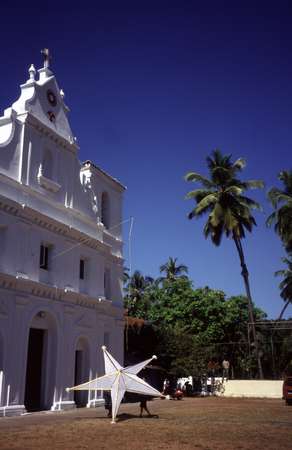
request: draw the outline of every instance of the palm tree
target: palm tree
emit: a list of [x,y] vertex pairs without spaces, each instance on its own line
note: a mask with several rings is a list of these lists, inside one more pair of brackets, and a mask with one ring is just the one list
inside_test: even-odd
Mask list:
[[247,164],[243,158],[238,159],[233,163],[231,160],[232,155],[223,155],[217,148],[210,157],[207,157],[207,165],[209,169],[210,179],[194,172],[188,173],[185,177],[186,181],[191,181],[200,183],[202,187],[192,191],[187,194],[187,198],[195,200],[196,206],[188,215],[189,219],[201,216],[207,214],[208,218],[204,228],[204,234],[206,238],[211,237],[212,242],[219,247],[223,235],[232,238],[234,242],[239,256],[246,293],[248,301],[249,317],[258,365],[259,377],[263,378],[261,359],[259,352],[258,343],[255,327],[253,307],[249,282],[249,275],[243,251],[242,240],[245,236],[245,230],[251,232],[253,227],[256,223],[251,211],[253,209],[261,209],[260,205],[250,198],[244,195],[248,189],[261,188],[265,185],[259,180],[241,181],[237,176]]
[[172,281],[177,278],[185,277],[185,275],[183,275],[188,273],[188,269],[186,265],[180,264],[182,265],[177,265],[177,258],[175,258],[169,257],[168,261],[164,264],[160,266],[160,273],[164,273],[167,275],[164,277],[162,277],[158,280],[162,281],[167,280]]
[[284,301],[285,299],[285,304],[282,310],[278,319],[279,320],[281,320],[284,313],[289,303],[292,303],[292,257],[291,255],[287,257],[289,258],[282,258],[282,261],[289,267],[286,269],[277,271],[275,274],[276,276],[280,276],[284,277],[279,286],[281,290],[280,294],[283,299]]
[[129,273],[129,269],[128,267],[124,267],[123,270],[122,280],[124,285],[127,285],[125,284],[129,281],[130,277]]
[[128,349],[128,344],[129,322],[128,316],[135,316],[135,324],[143,323],[142,317],[140,317],[141,309],[139,311],[139,306],[143,310],[145,307],[145,303],[143,309],[143,302],[145,302],[145,295],[145,291],[154,283],[154,279],[148,276],[144,277],[141,272],[137,270],[130,276],[128,273],[129,269],[124,267],[124,282],[127,283],[124,289],[126,294],[124,298],[124,305],[126,309],[126,316],[125,343],[127,351]]
[[129,279],[128,283],[125,289],[126,295],[125,299],[125,303],[129,311],[135,310],[136,305],[142,300],[146,289],[155,282],[152,278],[148,276],[144,277],[137,269]]
[[278,174],[278,179],[283,182],[284,188],[283,190],[274,187],[269,191],[268,196],[269,199],[275,209],[275,211],[268,217],[267,221],[267,225],[269,226],[274,223],[275,230],[279,235],[282,241],[288,252],[292,250],[292,170],[288,171],[283,171]]

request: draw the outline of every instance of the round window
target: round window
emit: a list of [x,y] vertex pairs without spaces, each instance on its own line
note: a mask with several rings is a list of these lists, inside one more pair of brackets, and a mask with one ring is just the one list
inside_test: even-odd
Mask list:
[[57,100],[55,94],[50,90],[48,90],[47,93],[47,98],[49,102],[52,106],[56,106],[57,102]]

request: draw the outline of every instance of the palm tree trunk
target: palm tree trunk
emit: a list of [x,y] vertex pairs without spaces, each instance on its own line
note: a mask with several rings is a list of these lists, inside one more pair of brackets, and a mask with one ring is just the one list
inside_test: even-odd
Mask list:
[[292,300],[288,299],[285,304],[281,311],[281,312],[277,320],[278,321],[280,321],[281,320],[286,309],[291,301]]
[[291,301],[289,298],[285,303],[285,304],[281,311],[279,316],[276,320],[276,323],[274,329],[272,330],[271,337],[272,338],[279,327],[279,322],[281,321],[285,311],[290,303],[291,303]]
[[245,288],[248,301],[248,305],[249,319],[251,326],[253,341],[255,347],[256,357],[257,357],[258,373],[260,379],[263,379],[263,372],[262,368],[261,357],[259,353],[258,341],[255,328],[255,324],[254,317],[252,299],[250,290],[249,279],[249,275],[247,267],[245,261],[244,254],[240,239],[233,234],[233,238],[239,255],[242,271],[241,273],[244,280]]

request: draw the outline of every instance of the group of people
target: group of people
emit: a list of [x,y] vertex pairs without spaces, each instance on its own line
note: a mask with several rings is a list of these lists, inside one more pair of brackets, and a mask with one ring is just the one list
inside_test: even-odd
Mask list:
[[162,394],[167,397],[170,397],[176,399],[180,399],[185,395],[191,395],[192,387],[192,386],[189,381],[186,381],[184,385],[182,387],[181,383],[172,383],[167,379],[165,379],[163,385],[163,390]]
[[207,366],[208,374],[209,377],[214,377],[220,375],[220,371],[222,374],[222,378],[227,380],[229,379],[229,375],[230,363],[227,359],[228,358],[224,358],[222,362],[221,367],[220,366],[219,362],[213,359],[209,361]]

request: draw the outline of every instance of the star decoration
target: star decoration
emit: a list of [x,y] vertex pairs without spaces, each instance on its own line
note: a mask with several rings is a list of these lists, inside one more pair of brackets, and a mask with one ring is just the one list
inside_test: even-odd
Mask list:
[[125,368],[120,365],[107,350],[105,346],[102,347],[104,355],[105,371],[105,375],[80,385],[65,389],[68,391],[81,390],[107,390],[111,392],[112,406],[112,423],[115,423],[118,410],[121,402],[126,391],[139,394],[160,397],[164,397],[161,393],[150,385],[145,381],[137,376],[140,371],[154,359],[158,359],[156,356],[135,365],[126,367]]

